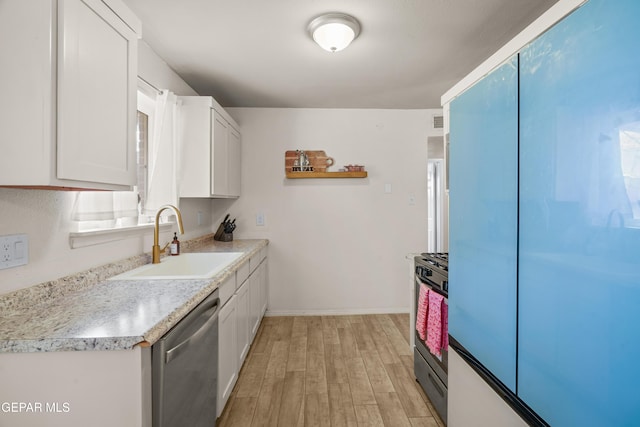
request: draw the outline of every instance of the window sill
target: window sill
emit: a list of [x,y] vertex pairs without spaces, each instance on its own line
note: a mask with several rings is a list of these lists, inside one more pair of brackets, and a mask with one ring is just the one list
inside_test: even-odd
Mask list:
[[[71,249],[81,248],[120,240],[131,237],[140,236],[153,233],[154,227],[154,223],[145,224],[127,227],[108,229],[99,229],[75,232],[69,233],[69,241]],[[170,231],[175,223],[169,222],[158,225],[160,232]]]

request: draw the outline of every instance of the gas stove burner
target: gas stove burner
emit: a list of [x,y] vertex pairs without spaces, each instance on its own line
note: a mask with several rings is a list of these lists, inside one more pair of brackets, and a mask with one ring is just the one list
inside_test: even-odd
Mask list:
[[422,253],[421,256],[424,261],[433,266],[441,269],[448,272],[448,253]]
[[445,261],[449,260],[448,259],[448,253],[422,253],[421,256],[425,258],[437,259]]
[[422,280],[430,283],[432,287],[436,288],[438,293],[448,296],[448,253],[423,253],[415,257],[416,272],[416,276]]

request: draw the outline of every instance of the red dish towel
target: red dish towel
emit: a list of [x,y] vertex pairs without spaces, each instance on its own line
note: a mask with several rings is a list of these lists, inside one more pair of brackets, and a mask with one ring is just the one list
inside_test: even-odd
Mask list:
[[428,301],[427,338],[426,344],[430,351],[437,357],[441,357],[443,345],[443,306],[445,305],[443,296],[435,292],[429,292]]
[[427,331],[427,315],[429,306],[428,302],[429,288],[425,285],[421,283],[418,285],[420,286],[418,302],[416,316],[416,329],[420,338],[424,341],[426,339]]
[[448,305],[445,301],[442,305],[442,326],[443,324],[442,331],[443,335],[442,340],[442,346],[443,350],[447,350],[448,348],[449,343],[448,336]]

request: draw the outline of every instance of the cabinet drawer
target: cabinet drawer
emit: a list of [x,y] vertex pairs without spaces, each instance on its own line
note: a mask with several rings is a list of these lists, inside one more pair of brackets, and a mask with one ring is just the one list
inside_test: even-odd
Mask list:
[[219,291],[220,305],[223,306],[235,292],[236,288],[236,273],[233,273],[225,280],[221,283],[219,287]]
[[434,407],[442,419],[446,424],[447,418],[447,387],[440,379],[435,372],[416,349],[414,347],[414,373],[418,382],[419,382]]
[[241,288],[240,287],[245,281],[249,276],[250,272],[250,262],[246,262],[240,266],[237,271],[237,288]]

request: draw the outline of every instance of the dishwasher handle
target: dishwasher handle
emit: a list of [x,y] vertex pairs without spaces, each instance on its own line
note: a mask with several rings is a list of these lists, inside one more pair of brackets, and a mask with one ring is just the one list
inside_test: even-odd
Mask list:
[[169,364],[173,360],[189,348],[193,342],[199,339],[207,330],[211,325],[217,321],[219,308],[219,298],[217,298],[211,302],[208,307],[204,308],[204,313],[213,310],[210,318],[194,333],[189,337],[174,347],[166,351],[165,356],[165,364]]

